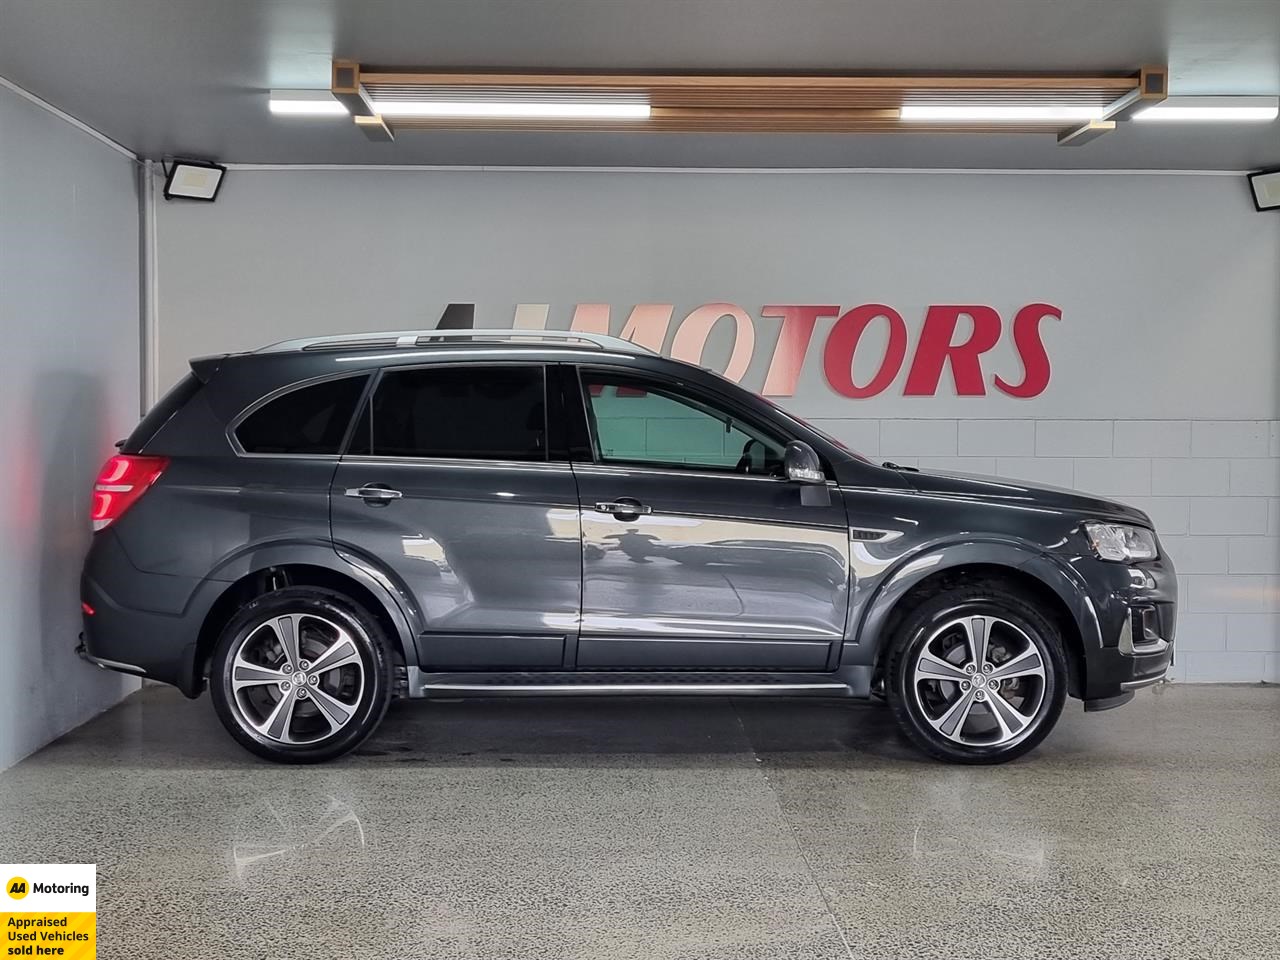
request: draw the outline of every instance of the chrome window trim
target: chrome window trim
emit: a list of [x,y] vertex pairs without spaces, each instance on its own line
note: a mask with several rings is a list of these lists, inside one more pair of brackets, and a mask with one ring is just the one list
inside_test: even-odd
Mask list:
[[240,459],[277,459],[310,460],[336,462],[342,459],[340,454],[295,454],[251,453],[237,449],[234,454]]
[[[681,470],[677,468],[655,467],[617,463],[601,462],[571,461],[576,469],[592,469],[617,472],[623,475],[641,473],[654,475],[686,477],[692,476],[725,479],[746,480],[761,482],[789,484],[793,482],[786,477],[779,477],[756,474],[747,474],[730,471],[690,470]],[[827,487],[834,489],[840,487],[836,481],[829,479],[825,483]]]
[[368,465],[439,466],[474,469],[478,467],[490,467],[507,469],[520,468],[550,468],[560,471],[571,470],[569,461],[557,460],[506,460],[475,458],[448,458],[385,456],[365,454],[347,454],[340,457],[334,457],[329,459],[340,460],[343,465]]

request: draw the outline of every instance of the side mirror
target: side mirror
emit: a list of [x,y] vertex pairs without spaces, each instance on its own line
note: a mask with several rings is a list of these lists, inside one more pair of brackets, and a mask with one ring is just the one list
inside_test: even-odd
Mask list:
[[784,454],[784,468],[787,479],[793,482],[804,484],[825,484],[826,477],[817,454],[810,445],[801,441],[791,441],[786,446]]

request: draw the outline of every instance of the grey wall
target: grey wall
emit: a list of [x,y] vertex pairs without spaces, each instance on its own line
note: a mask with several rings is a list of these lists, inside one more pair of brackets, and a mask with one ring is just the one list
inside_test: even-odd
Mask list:
[[118,701],[137,681],[93,669],[73,656],[80,627],[78,572],[90,536],[89,495],[97,469],[137,418],[139,390],[139,209],[134,162],[7,89],[0,88],[0,435],[6,472],[0,515],[0,769]]
[[[779,320],[762,316],[764,305],[884,303],[898,310],[910,330],[909,366],[930,304],[980,304],[999,311],[1002,338],[982,359],[984,395],[960,397],[947,374],[934,395],[906,395],[907,365],[880,395],[858,401],[839,394],[824,375],[823,348],[835,319],[820,320],[793,395],[777,399],[871,455],[930,468],[996,473],[1116,496],[1150,511],[1182,576],[1183,610],[1176,677],[1205,680],[1280,680],[1280,217],[1254,213],[1242,177],[1182,175],[645,173],[232,170],[216,205],[163,203],[159,212],[160,354],[162,380],[173,381],[189,356],[250,348],[276,339],[351,330],[432,327],[448,302],[475,303],[477,326],[511,326],[514,319],[566,328],[577,304],[609,304],[615,333],[636,303],[672,304],[668,352],[688,313],[701,304],[724,302],[740,306],[755,340],[743,385],[760,389],[778,338]],[[1022,370],[1010,327],[1018,308],[1041,301],[1059,307],[1063,317],[1041,325],[1053,376],[1041,394],[1020,400],[992,388],[995,375],[1016,383]],[[856,382],[866,384],[885,351],[882,324],[870,328],[853,361]],[[722,370],[730,358],[731,321],[720,321],[703,361]]]

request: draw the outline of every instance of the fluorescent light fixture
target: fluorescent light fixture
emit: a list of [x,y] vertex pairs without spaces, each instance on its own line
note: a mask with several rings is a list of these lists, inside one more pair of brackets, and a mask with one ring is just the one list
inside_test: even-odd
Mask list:
[[1280,97],[1183,96],[1173,97],[1136,112],[1132,118],[1139,121],[1226,122],[1265,122],[1275,120],[1280,114]]
[[997,105],[978,103],[965,104],[906,104],[901,107],[900,119],[904,121],[955,122],[1033,122],[1084,121],[1101,119],[1107,109],[1103,106],[1059,104]]
[[275,115],[290,116],[346,116],[348,112],[347,107],[333,97],[329,90],[274,90],[270,92],[269,105],[270,112]]
[[512,100],[508,101],[456,100],[375,100],[372,105],[379,115],[391,118],[559,119],[647,119],[650,115],[649,103],[631,101],[592,101],[588,102]]
[[1280,209],[1280,169],[1251,173],[1248,178],[1252,189],[1255,206],[1259,211]]
[[164,187],[163,194],[166,200],[178,198],[206,201],[211,202],[215,200],[226,171],[226,167],[207,161],[175,160],[171,163]]

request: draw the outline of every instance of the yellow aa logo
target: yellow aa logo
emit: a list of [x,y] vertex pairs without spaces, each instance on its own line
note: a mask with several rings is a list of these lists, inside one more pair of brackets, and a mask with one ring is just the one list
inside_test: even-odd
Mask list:
[[6,886],[6,891],[11,898],[17,900],[23,899],[27,896],[29,891],[27,882],[24,878],[18,877],[13,877],[8,882]]

